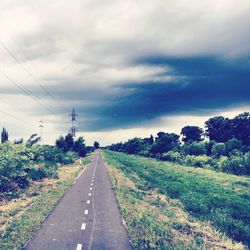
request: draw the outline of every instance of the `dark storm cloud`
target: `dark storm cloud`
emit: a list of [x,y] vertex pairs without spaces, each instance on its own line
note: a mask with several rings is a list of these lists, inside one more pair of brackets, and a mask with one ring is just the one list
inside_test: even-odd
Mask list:
[[93,114],[97,117],[93,121],[85,125],[84,129],[93,130],[103,130],[113,128],[127,128],[136,126],[144,123],[147,121],[151,121],[166,115],[182,115],[186,114],[203,115],[210,113],[214,110],[223,109],[230,107],[234,108],[241,105],[250,105],[250,75],[249,58],[233,61],[223,61],[212,58],[175,58],[153,57],[150,58],[144,58],[136,61],[136,63],[151,65],[171,66],[172,70],[172,75],[179,79],[172,82],[162,83],[153,82],[131,83],[120,86],[120,92],[118,96],[110,96],[108,101],[93,109],[89,109],[89,112],[85,110],[81,110],[87,114]]

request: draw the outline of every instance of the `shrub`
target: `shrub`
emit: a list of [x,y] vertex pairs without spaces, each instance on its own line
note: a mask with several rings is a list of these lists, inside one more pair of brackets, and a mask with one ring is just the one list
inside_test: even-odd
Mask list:
[[229,140],[225,143],[226,151],[226,153],[229,155],[232,151],[237,150],[239,150],[242,146],[242,142],[236,139],[237,138],[233,138]]
[[212,154],[215,158],[219,158],[221,156],[226,155],[226,148],[224,143],[217,143],[213,145],[212,148]]
[[192,155],[202,155],[206,154],[206,151],[205,144],[201,142],[193,142],[189,144],[185,144],[183,147],[183,151],[187,154]]
[[162,156],[162,160],[174,162],[179,163],[183,162],[182,161],[182,157],[180,153],[175,151],[170,151],[168,152],[163,154]]
[[30,149],[21,144],[19,145],[14,145],[9,142],[6,142],[0,146],[0,192],[15,190],[18,188],[25,188],[28,184],[28,176],[25,170],[29,168],[33,167],[34,163],[33,164],[32,158],[34,157]]
[[189,166],[199,167],[203,167],[208,163],[209,157],[205,155],[195,156],[187,155],[189,156],[186,156],[185,160],[185,164]]
[[68,151],[65,155],[63,159],[63,164],[70,164],[74,163],[74,162],[77,158],[78,156],[76,152]]

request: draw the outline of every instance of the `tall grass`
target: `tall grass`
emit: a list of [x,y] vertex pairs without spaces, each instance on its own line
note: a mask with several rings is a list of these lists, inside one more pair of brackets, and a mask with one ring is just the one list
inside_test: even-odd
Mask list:
[[[105,156],[108,162],[121,170],[141,188],[146,190],[153,189],[157,189],[159,193],[168,195],[169,197],[181,200],[186,210],[192,215],[202,220],[211,221],[213,225],[230,237],[235,240],[240,241],[250,246],[250,178],[239,177],[221,173],[218,178],[218,173],[213,171],[180,166],[172,163],[164,163],[151,159],[128,155],[120,153],[105,151]],[[137,180],[133,175],[134,172],[143,182]]]

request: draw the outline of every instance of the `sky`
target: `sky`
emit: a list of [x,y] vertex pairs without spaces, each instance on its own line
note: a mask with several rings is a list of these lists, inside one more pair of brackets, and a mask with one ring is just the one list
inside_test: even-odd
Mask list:
[[84,136],[87,144],[91,146],[96,139],[103,145],[126,140],[133,137],[147,137],[160,131],[180,133],[182,127],[188,125],[204,126],[204,122],[213,116],[223,115],[231,118],[240,113],[250,110],[250,0],[177,0],[173,1],[167,0],[75,0],[71,1],[25,0],[1,0],[0,11],[0,127],[6,127],[11,139],[28,138],[31,133],[40,133],[39,121],[44,121],[43,138],[44,143],[52,144],[59,135],[67,133],[71,125],[69,116],[74,106],[78,115],[78,136]]

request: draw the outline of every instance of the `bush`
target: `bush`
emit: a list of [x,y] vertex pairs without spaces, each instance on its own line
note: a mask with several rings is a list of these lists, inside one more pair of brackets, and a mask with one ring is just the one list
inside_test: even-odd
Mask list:
[[30,149],[21,144],[19,145],[14,145],[9,142],[0,145],[0,192],[10,191],[15,190],[18,188],[25,188],[28,184],[28,175],[26,169],[34,167],[33,159],[34,155],[32,153]]
[[181,163],[182,161],[182,157],[180,153],[175,151],[170,151],[168,152],[163,154],[162,156],[162,160],[173,162],[177,163]]
[[208,164],[209,157],[205,155],[195,156],[187,155],[189,156],[186,156],[185,160],[185,164],[189,166],[200,167],[202,168],[203,167]]
[[228,155],[234,151],[235,151],[239,150],[242,146],[242,142],[238,140],[235,138],[229,140],[225,143],[226,151],[227,155]]
[[212,148],[212,154],[215,158],[219,158],[221,156],[225,156],[226,154],[226,150],[225,143],[217,143],[213,145]]
[[185,154],[194,155],[202,155],[206,154],[206,151],[205,144],[201,142],[193,142],[189,144],[188,143],[183,146],[183,150]]
[[74,162],[78,157],[77,153],[76,152],[68,151],[65,155],[63,159],[63,164],[70,164],[74,163]]

